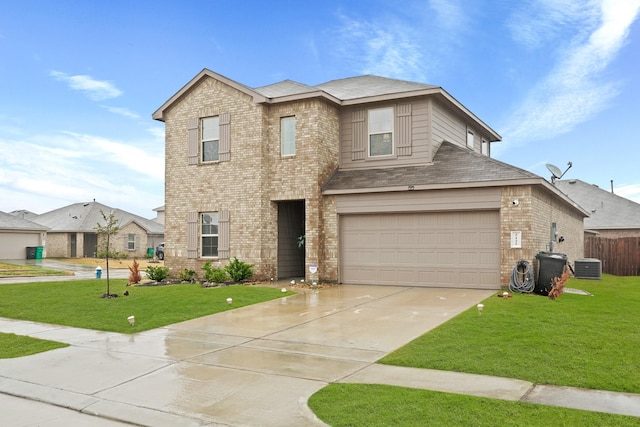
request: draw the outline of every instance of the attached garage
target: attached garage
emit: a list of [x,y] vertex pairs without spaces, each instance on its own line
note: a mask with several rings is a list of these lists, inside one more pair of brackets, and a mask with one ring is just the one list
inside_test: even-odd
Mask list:
[[498,289],[500,285],[500,219],[498,210],[481,211],[431,212],[347,215],[340,216],[341,254],[341,283],[415,286]]
[[44,246],[47,228],[43,226],[22,218],[4,212],[0,212],[0,259],[8,260],[21,259],[27,258],[27,247],[31,247]]

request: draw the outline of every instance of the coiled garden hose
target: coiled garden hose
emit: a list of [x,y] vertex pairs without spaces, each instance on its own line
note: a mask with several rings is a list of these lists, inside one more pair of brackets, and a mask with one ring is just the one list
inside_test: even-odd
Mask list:
[[529,293],[533,292],[535,285],[530,264],[524,260],[520,260],[513,269],[509,285],[509,289],[513,292],[522,293]]

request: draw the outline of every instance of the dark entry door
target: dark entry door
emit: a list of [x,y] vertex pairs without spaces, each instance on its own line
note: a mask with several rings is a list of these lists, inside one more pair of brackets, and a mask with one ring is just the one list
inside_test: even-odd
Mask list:
[[278,202],[278,279],[294,277],[304,277],[305,273],[305,248],[298,246],[299,237],[305,235],[305,204],[304,200]]

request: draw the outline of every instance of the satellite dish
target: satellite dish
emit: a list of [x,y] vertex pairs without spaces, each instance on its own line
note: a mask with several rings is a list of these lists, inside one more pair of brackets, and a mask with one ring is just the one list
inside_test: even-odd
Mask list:
[[563,172],[556,166],[552,164],[546,164],[546,168],[550,171],[552,175],[551,180],[552,183],[554,183],[556,179],[561,179],[572,166],[572,162],[568,162],[568,166],[566,170]]

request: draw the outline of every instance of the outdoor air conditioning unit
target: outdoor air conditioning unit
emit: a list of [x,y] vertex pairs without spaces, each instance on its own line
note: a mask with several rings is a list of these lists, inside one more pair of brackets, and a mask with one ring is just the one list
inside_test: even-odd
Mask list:
[[598,259],[590,258],[585,259],[579,259],[575,260],[575,277],[581,279],[592,279],[601,280],[602,270],[601,261]]

